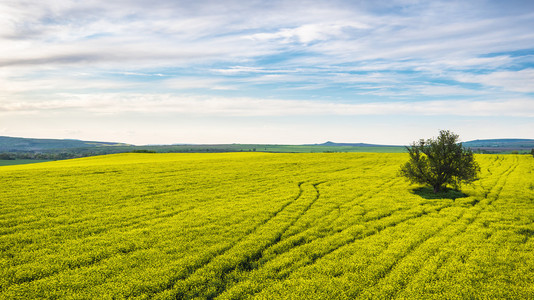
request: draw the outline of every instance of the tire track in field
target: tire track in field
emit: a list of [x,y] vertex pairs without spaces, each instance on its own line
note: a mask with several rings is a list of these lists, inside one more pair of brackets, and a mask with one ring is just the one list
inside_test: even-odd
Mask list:
[[[304,215],[319,198],[320,197],[320,193],[317,187],[320,183],[321,184],[325,182],[320,182],[318,183],[312,184],[313,189],[314,187],[315,192],[315,196],[310,203],[306,206],[304,208],[290,223],[290,224],[285,227],[281,232],[279,232],[273,243],[270,244],[264,248],[259,251],[262,252],[271,247],[277,244],[282,241],[282,237],[285,233],[290,228]],[[260,255],[254,262],[258,261],[261,257]]]
[[[404,282],[397,283],[400,285],[400,288],[395,290],[391,298],[394,298],[405,290],[413,279],[419,274],[424,266],[424,262],[421,263],[417,268],[414,273],[412,273],[408,279]],[[463,226],[464,227],[453,234],[449,235],[443,243],[450,243],[453,238],[461,235],[466,232],[469,227],[474,223],[469,221]],[[425,262],[431,259],[440,254],[440,247],[432,249],[431,253],[428,254],[425,259]],[[434,271],[435,272],[444,264],[453,253],[449,252],[446,256],[442,256],[444,259],[439,260]]]
[[[73,264],[67,263],[67,268],[63,267],[59,269],[54,269],[49,272],[41,272],[38,277],[27,277],[12,281],[11,285],[15,285],[25,283],[46,279],[47,278],[63,272],[92,266],[103,261],[114,257],[118,255],[122,255],[131,254],[137,251],[148,249],[152,247],[152,245],[137,247],[136,246],[124,249],[115,249],[118,251],[114,251],[101,255],[97,255],[93,257],[88,261]],[[118,228],[121,229],[138,225],[144,222],[149,222],[158,219],[166,219],[194,209],[194,207],[190,207],[185,209],[166,213],[163,212],[150,219],[150,215],[145,215],[146,218],[139,220],[139,216],[130,217],[126,220],[136,220],[127,224],[120,224],[113,226],[104,228],[101,230],[92,232],[92,235],[97,234],[102,234]],[[290,203],[286,203],[282,208],[275,213],[275,215],[285,208]],[[156,225],[167,220],[162,220],[150,225]],[[224,252],[232,247],[230,246],[221,250]],[[77,239],[81,239],[76,237],[73,237],[68,240]],[[302,191],[300,189],[299,198]],[[266,222],[268,221],[263,221],[262,224]],[[191,273],[194,272],[191,268]],[[251,230],[252,232],[255,228]]]
[[505,171],[500,171],[500,167],[503,165],[504,157],[499,155],[496,155],[494,159],[493,159],[488,167],[488,173],[492,176],[489,178],[493,178],[496,177],[496,179],[492,184],[493,187],[499,179],[509,168],[509,167],[504,170]]
[[[485,188],[480,182],[479,186],[483,189],[483,197],[486,203],[486,206],[491,205],[494,201],[498,199],[503,189],[506,184],[508,177],[518,166],[518,162],[516,158],[515,163],[510,165],[506,170],[497,175],[492,176],[498,176],[498,178],[489,190]],[[474,199],[478,202],[482,200]]]
[[[458,231],[455,235],[449,235],[445,241],[445,242],[449,242],[454,236],[458,236],[465,232],[474,222],[482,212],[498,198],[507,181],[508,176],[517,168],[517,162],[499,175],[499,185],[495,185],[490,191],[496,190],[496,194],[492,200],[485,203],[477,202],[476,212],[472,216],[464,218],[466,222],[462,229]],[[461,220],[466,212],[465,210],[460,217],[425,239],[419,242],[415,247],[411,247],[404,255],[388,268],[386,273],[382,276],[372,285],[365,290],[369,290],[386,278],[393,270],[393,269],[418,248],[431,238],[435,236],[453,224]],[[400,283],[401,288],[395,291],[393,295],[389,295],[392,297],[402,292],[409,284],[410,280]],[[430,259],[436,255],[439,249],[435,247],[425,260]],[[422,266],[420,265],[415,272],[410,277],[412,278],[420,271]],[[443,260],[440,265],[444,264]],[[468,209],[474,209],[474,207]]]
[[[353,198],[348,202],[344,204],[348,206],[353,206],[358,205],[368,200],[377,195],[381,194],[386,189],[395,185],[395,183],[400,180],[396,178],[392,178],[385,182],[380,185],[374,190],[368,190],[361,194]],[[339,205],[329,210],[325,210],[320,219],[322,219],[327,216],[336,209],[339,210]],[[298,231],[289,235],[286,235],[285,239],[290,237],[307,231],[313,229],[310,227],[304,230]],[[341,216],[340,212],[337,217],[330,221],[333,223]],[[382,216],[386,217],[390,215],[397,210],[395,210],[390,212]],[[364,213],[359,215],[363,217],[369,212],[364,209]],[[347,225],[343,230],[352,225]],[[368,220],[372,220],[376,218],[372,218]],[[314,223],[318,223],[316,219]]]
[[[392,222],[386,226],[377,226],[370,229],[350,239],[346,243],[330,249],[329,251],[318,257],[313,260],[311,264],[315,263],[316,260],[325,256],[343,247],[362,239],[378,234],[382,231],[388,228],[394,227],[408,221],[416,219],[430,213],[439,213],[440,211],[453,205],[453,203],[449,203],[438,207],[434,210],[429,212],[423,211],[416,213],[412,216]],[[413,209],[415,207],[407,207],[392,211],[382,215],[377,216],[367,220],[366,223],[383,219],[393,216],[397,212]],[[350,227],[349,227],[338,233],[340,234],[347,230],[350,230]]]
[[[363,287],[366,288],[358,291],[358,292],[351,296],[355,298],[363,297],[360,295],[370,290],[371,290],[389,275],[398,264],[412,253],[418,249],[421,245],[444,230],[450,226],[454,223],[459,221],[465,213],[465,211],[462,211],[459,216],[455,217],[455,219],[443,225],[443,226],[411,244],[397,259],[387,266],[377,274],[368,279],[369,283]],[[384,248],[380,253],[377,253],[377,255],[384,252],[387,248]]]
[[320,192],[317,186],[327,181],[322,181],[312,184],[311,184],[315,192],[315,196],[298,214],[282,231],[278,233],[274,240],[273,240],[265,246],[255,251],[252,255],[233,267],[227,270],[223,273],[221,277],[223,285],[219,287],[216,291],[208,296],[208,299],[212,299],[223,293],[226,289],[229,283],[227,280],[228,275],[235,270],[239,270],[243,271],[250,272],[258,268],[257,262],[261,259],[264,251],[269,248],[272,247],[280,242],[284,233],[300,219],[303,215],[307,213],[320,197]]
[[[361,203],[366,200],[371,199],[373,195],[377,195],[385,190],[383,187],[389,184],[388,188],[389,187],[393,186],[398,179],[393,178],[381,184],[378,188],[377,187],[378,191],[375,190],[371,191],[367,191],[361,195],[352,199],[348,204],[352,206],[355,200],[361,200],[357,203]],[[280,242],[288,239],[293,236],[304,233],[308,231],[313,229],[315,227],[308,227],[284,236]],[[368,221],[379,219],[387,217],[391,215],[395,212],[404,209],[400,208],[378,216],[369,219]],[[338,207],[333,207],[330,209],[324,211],[321,215],[320,220],[329,215],[333,211],[340,208]],[[314,185],[318,195],[320,195],[320,192],[317,187],[320,184],[325,182],[321,182]],[[293,248],[290,248],[285,251],[275,253],[280,254],[291,250]],[[339,215],[334,219],[330,221],[333,222],[339,218]],[[361,216],[367,215],[368,211],[365,211]],[[313,242],[315,239],[305,242],[308,243]],[[343,230],[352,225],[347,225]],[[314,223],[319,222],[316,219]],[[305,214],[304,212],[301,216]],[[303,244],[298,244],[298,246]],[[319,198],[318,196],[316,200]]]
[[[355,200],[359,200],[358,203],[362,203],[363,201],[371,199],[372,197],[381,193],[385,190],[384,186],[390,187],[396,185],[394,184],[400,180],[394,177],[380,185],[376,190],[369,190],[359,196],[352,199],[351,204],[355,203]],[[276,249],[272,250],[277,256],[290,251],[298,247],[311,243],[324,237],[313,235],[316,238],[308,239],[303,237],[294,241],[292,241],[290,247],[285,247],[280,250]],[[263,252],[264,253],[270,249],[272,249],[284,241],[288,240],[293,236],[305,233],[317,227],[308,227],[287,235],[277,243],[265,249]],[[410,209],[408,208],[400,208],[392,211],[369,218],[366,222],[377,220],[388,217],[395,213],[395,212]],[[258,268],[272,260],[270,258],[264,259],[262,257],[256,262],[257,268]],[[333,208],[323,213],[321,219],[329,215],[333,211],[340,208],[333,207]],[[342,229],[335,232],[338,233],[353,225],[349,224]],[[369,212],[364,210],[364,213],[359,215],[363,216]],[[340,216],[339,214],[331,223],[338,219]]]
[[[316,184],[312,184],[313,188],[315,189],[316,195],[314,199],[300,214],[283,232],[280,236],[280,238],[277,243],[276,243],[265,249],[264,250],[264,251],[295,235],[296,235],[305,231],[310,228],[304,228],[291,233],[284,236],[285,233],[296,223],[300,220],[302,216],[306,214],[314,203],[318,200],[320,196],[320,192],[318,188],[316,187],[320,184],[325,182],[321,182]],[[331,212],[335,210],[337,208],[333,208],[331,209],[326,211],[322,215],[320,219]],[[317,220],[314,221],[317,222]]]
[[[509,174],[505,174],[514,166],[510,165],[507,169],[497,174],[496,175],[495,171],[490,171],[490,167],[494,167],[494,165],[496,169],[502,165],[503,158],[499,156],[496,156],[494,160],[493,160],[488,168],[488,171],[491,176],[490,178],[496,177],[497,179],[489,183],[485,183],[483,184],[482,180],[478,180],[478,185],[482,190],[481,194],[483,194],[483,198],[488,199],[489,194],[495,189],[497,185],[501,180],[503,175],[510,175]],[[492,188],[487,188],[483,185],[490,184]]]
[[[292,227],[302,216],[308,212],[311,207],[320,197],[320,192],[317,186],[323,183],[325,181],[317,183],[311,185],[315,190],[316,195],[313,199],[296,218],[294,218],[292,222],[279,234],[279,238],[275,240],[277,241],[276,242],[263,249],[262,248],[262,252],[271,247],[272,247],[277,244],[283,240],[282,237],[288,229]],[[290,236],[286,236],[287,239],[289,237],[293,235],[291,235]],[[297,234],[301,231],[299,231],[294,234]]]
[[[455,235],[449,235],[445,241],[447,243],[454,237],[456,237],[466,232],[469,227],[473,226],[474,222],[483,211],[487,209],[488,206],[492,204],[493,201],[497,199],[506,183],[507,177],[517,166],[517,165],[512,168],[508,168],[505,172],[501,173],[506,177],[502,177],[499,179],[504,178],[501,186],[492,188],[492,190],[497,190],[497,194],[495,195],[495,199],[486,203],[477,202],[478,206],[476,207],[478,208],[472,217],[465,217],[466,222],[462,229],[458,231]],[[400,284],[401,288],[395,291],[395,295],[392,295],[392,297],[401,293],[409,284],[410,280],[407,281]],[[429,254],[425,260],[428,260],[438,255],[438,247]],[[418,272],[420,272],[422,265],[417,268],[417,271],[411,275],[411,278],[415,277]],[[439,264],[435,270],[437,270],[444,264],[446,260],[440,260]],[[447,259],[453,253],[449,253],[446,258]],[[409,255],[405,255],[403,258],[407,257]]]
[[495,189],[496,189],[496,193],[489,202],[488,205],[492,205],[492,203],[498,199],[501,193],[507,182],[509,176],[518,166],[518,162],[516,157],[516,160],[514,164],[510,166],[507,170],[500,175],[499,176],[499,180],[496,182],[500,184],[498,186],[497,188],[497,184],[493,187],[488,195],[486,195],[486,199],[489,195]]
[[[260,238],[257,242],[252,238],[246,240],[242,239],[232,247],[228,249],[216,257],[212,258],[209,262],[196,269],[193,273],[182,279],[175,282],[159,292],[160,294],[172,289],[181,281],[182,291],[174,289],[171,293],[177,298],[202,297],[212,298],[224,292],[229,283],[227,278],[235,271],[249,272],[253,270],[257,267],[257,261],[261,259],[263,251],[275,244],[280,242],[282,235],[306,213],[320,197],[320,193],[317,186],[325,182],[319,182],[309,185],[313,188],[307,192],[313,191],[313,197],[311,193],[306,197],[310,199],[298,205],[294,203],[302,198],[304,191],[302,185],[305,183],[300,183],[300,188],[302,191],[291,203],[284,206],[277,214],[291,204],[295,204],[297,212],[286,217],[291,219],[288,223],[283,225],[274,235],[270,234],[273,230],[266,228],[261,229],[263,233],[260,232]],[[193,286],[204,286],[205,290],[211,289],[209,296],[196,294],[192,295],[189,287],[192,283]],[[235,259],[229,251],[235,252],[236,257]],[[218,278],[211,278],[214,274],[218,274]],[[256,234],[262,226],[261,226],[255,230]],[[203,272],[209,274],[209,276],[204,276]],[[274,221],[274,216],[268,220]],[[271,226],[276,226],[276,223],[272,223]],[[284,219],[280,220],[283,224]],[[267,222],[259,225],[265,225]],[[225,259],[223,255],[228,256]],[[255,250],[250,251],[251,248]]]
[[[461,215],[455,220],[444,226],[436,232],[427,238],[422,241],[418,242],[416,247],[412,247],[412,250],[402,256],[399,260],[395,261],[393,265],[388,268],[389,272],[380,277],[380,280],[385,280],[390,273],[393,272],[396,266],[402,263],[402,261],[408,257],[427,241],[436,236],[454,224],[457,223],[463,219],[465,222],[460,229],[455,230],[454,234],[448,234],[445,240],[440,244],[448,243],[455,237],[457,237],[466,232],[469,227],[473,226],[474,219],[485,209],[482,206],[478,207],[474,218],[466,217],[465,216],[466,211],[463,211]],[[389,295],[392,297],[401,293],[409,284],[412,278],[414,278],[421,270],[425,262],[421,262],[414,270],[416,272],[411,273],[409,278],[404,282],[397,283],[400,285],[400,289],[396,289],[394,292],[394,295]],[[434,247],[425,257],[425,261],[429,260],[439,254],[440,247]],[[375,282],[369,289],[373,286],[377,285],[381,282]],[[444,263],[446,261],[441,261],[440,265]],[[470,209],[475,209],[471,207]]]
[[[491,160],[491,161],[487,167],[488,174],[492,177],[494,176],[492,169],[495,167],[496,168],[497,161],[498,157],[496,155],[495,159]],[[474,185],[476,189],[481,188],[482,190],[481,194],[482,193],[485,194],[485,198],[486,198],[489,191],[484,185],[480,179],[475,182],[478,184],[474,184]]]
[[[466,226],[462,232],[465,232],[469,226],[471,226],[481,213],[486,210],[488,206],[492,205],[493,202],[498,199],[502,191],[506,184],[509,175],[516,169],[518,165],[516,159],[516,164],[511,166],[500,174],[498,179],[496,183],[489,191],[484,194],[484,199],[487,199],[489,194],[493,194],[492,191],[496,190],[496,194],[491,198],[494,198],[484,203],[478,201],[475,203],[479,204],[479,209],[472,218],[468,218],[467,221]],[[439,265],[436,269],[437,271],[445,261],[441,261]]]
[[[377,226],[368,230],[360,235],[349,240],[348,243],[344,244],[332,249],[321,256],[316,258],[313,263],[318,259],[323,257],[341,248],[349,245],[359,240],[367,238],[377,234],[386,229],[394,227],[404,223],[421,217],[429,214],[430,213],[439,213],[441,210],[452,206],[452,204],[447,204],[436,208],[435,211],[430,212],[424,211],[417,213],[410,217],[405,218],[391,223],[386,226]],[[409,208],[402,208],[395,211],[382,215],[376,217],[368,220],[368,221],[375,221],[387,218],[393,216],[393,213],[411,209]],[[347,230],[351,228],[347,228]]]
[[[366,200],[370,199],[374,196],[381,194],[385,190],[383,187],[389,184],[388,188],[389,187],[394,186],[398,179],[393,178],[379,186],[378,191],[374,190],[372,191],[367,191],[361,195],[352,199],[347,205],[354,206],[355,200],[361,200],[357,203],[362,203]],[[297,247],[300,246],[311,243],[317,240],[324,238],[324,235],[320,236],[312,235],[316,237],[312,239],[306,238],[302,238],[297,240],[293,243],[292,247],[287,248],[282,251],[277,250],[273,251],[278,255],[288,252]],[[399,208],[380,215],[369,218],[364,222],[369,222],[382,219],[390,216],[397,212],[410,209],[409,206],[405,208]],[[283,241],[287,240],[294,236],[301,234],[317,229],[317,227],[309,227],[285,236],[282,240]],[[335,207],[322,214],[322,218],[329,215],[333,211],[340,208],[339,207]],[[347,224],[344,228],[337,230],[337,233],[342,232],[355,224]],[[339,219],[341,215],[339,213],[337,217],[329,222],[332,223]],[[369,211],[364,211],[360,216],[364,217]],[[266,263],[270,260],[264,260],[262,264]]]
[[[337,245],[332,245],[329,241],[325,242],[331,247],[325,251],[320,253],[314,253],[310,254],[306,252],[300,259],[295,261],[292,265],[298,265],[295,269],[275,278],[278,280],[282,280],[288,277],[293,273],[302,268],[315,264],[320,259],[330,254],[339,249],[361,240],[371,237],[378,234],[388,228],[392,228],[396,226],[432,213],[438,213],[444,209],[452,206],[452,202],[451,204],[446,204],[436,208],[432,211],[421,211],[400,220],[393,221],[385,226],[381,226],[377,224],[373,224],[373,227],[350,237],[350,238],[341,239],[345,232],[351,229],[350,227],[331,236],[316,239],[314,242],[321,242],[328,238],[329,240],[340,241]],[[414,208],[400,209],[384,216],[385,215],[378,216],[368,221],[375,221],[387,218],[391,216],[398,211],[413,209]],[[253,293],[254,294],[261,292],[261,288]],[[294,249],[304,245],[297,245]],[[273,279],[271,278],[266,278],[266,280]],[[341,238],[336,238],[337,235]]]
[[243,241],[255,233],[263,226],[267,223],[272,220],[289,206],[299,200],[304,192],[302,185],[306,182],[302,181],[298,183],[298,188],[299,190],[296,196],[292,199],[283,204],[283,205],[270,216],[258,224],[248,232],[238,239],[231,244],[225,247],[198,265],[188,268],[185,274],[179,274],[175,276],[166,284],[162,288],[158,290],[153,292],[153,295],[157,295],[169,290],[173,289],[177,282],[187,280],[196,273],[203,268],[207,266],[215,260],[226,254],[226,253],[239,245]]

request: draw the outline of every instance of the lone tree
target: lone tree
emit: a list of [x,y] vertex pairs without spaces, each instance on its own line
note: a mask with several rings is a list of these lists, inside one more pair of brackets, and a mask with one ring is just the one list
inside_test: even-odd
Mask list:
[[458,188],[461,183],[468,183],[477,179],[480,168],[474,159],[473,152],[469,149],[464,149],[461,143],[457,143],[459,136],[447,130],[442,130],[436,139],[422,139],[417,142],[413,142],[411,146],[406,147],[410,157],[409,161],[402,165],[400,170],[400,174],[408,179],[413,183],[427,184],[433,187],[434,193],[440,192],[448,185]]

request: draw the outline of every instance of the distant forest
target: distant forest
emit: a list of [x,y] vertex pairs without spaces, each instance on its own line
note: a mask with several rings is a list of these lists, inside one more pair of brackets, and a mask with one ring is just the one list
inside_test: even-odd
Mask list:
[[[370,152],[393,153],[407,152],[404,146],[392,146],[357,143],[341,143],[327,142],[322,144],[300,145],[237,144],[186,145],[156,145],[138,146],[120,143],[72,140],[19,138],[0,136],[0,160],[59,160],[101,155],[132,152],[143,153],[206,153],[229,152],[256,152],[313,153],[346,152]],[[475,153],[500,153],[531,154],[534,148],[534,139],[493,139],[491,140],[479,140],[464,142],[463,146],[471,148]]]

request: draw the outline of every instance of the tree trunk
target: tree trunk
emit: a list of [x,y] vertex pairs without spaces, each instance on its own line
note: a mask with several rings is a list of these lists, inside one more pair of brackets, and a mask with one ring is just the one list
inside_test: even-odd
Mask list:
[[440,192],[441,190],[441,185],[434,185],[433,188],[433,192],[436,193]]

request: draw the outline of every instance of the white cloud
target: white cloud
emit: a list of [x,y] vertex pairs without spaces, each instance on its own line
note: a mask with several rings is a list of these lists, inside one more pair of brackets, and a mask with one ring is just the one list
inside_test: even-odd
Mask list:
[[298,72],[298,70],[292,69],[269,69],[261,67],[239,66],[233,66],[231,67],[222,69],[212,69],[210,70],[211,72],[223,74],[228,75],[235,75],[251,73],[294,73]]
[[[464,68],[470,65],[506,64],[504,56],[499,63],[496,58],[479,58],[489,50],[528,49],[534,47],[533,34],[525,30],[532,21],[528,14],[490,18],[482,14],[483,10],[472,11],[474,4],[433,2],[428,5],[415,2],[384,4],[354,4],[337,0],[329,4],[313,1],[301,3],[291,1],[266,4],[255,2],[225,2],[224,7],[212,1],[201,1],[197,3],[165,1],[154,1],[149,4],[141,1],[85,1],[81,2],[63,1],[12,1],[1,9],[0,20],[4,20],[0,66],[24,65],[30,67],[39,65],[54,66],[69,65],[100,66],[115,68],[127,64],[132,68],[147,68],[161,66],[189,65],[233,61],[250,62],[263,55],[279,55],[288,51],[300,51],[313,53],[327,65],[383,59],[388,61],[371,63],[363,67],[372,68],[376,64],[394,64],[409,57],[413,62],[401,61],[400,65],[405,68]],[[395,10],[399,5],[413,9],[403,11]],[[373,9],[383,9],[386,15],[377,14]]]
[[[62,74],[55,73],[45,76],[40,76],[36,78],[21,76],[16,76],[16,74],[8,74],[3,70],[4,72],[0,71],[0,85],[2,88],[0,95],[4,95],[7,97],[23,97],[20,95],[29,94],[28,98],[52,98],[58,93],[66,91],[74,92],[91,90],[95,91],[110,90],[120,90],[129,89],[143,85],[143,84],[121,80],[108,80],[100,77],[96,74],[84,74],[77,72]],[[23,98],[28,101],[32,101],[25,98]]]
[[235,90],[238,88],[232,84],[228,84],[223,81],[218,79],[208,78],[197,78],[187,77],[185,78],[176,78],[165,80],[162,85],[168,89],[178,90],[189,89],[197,89],[220,90]]
[[264,41],[279,40],[283,43],[296,42],[307,44],[316,41],[322,41],[334,38],[348,37],[348,35],[344,32],[357,29],[369,29],[371,26],[361,23],[352,21],[352,22],[319,23],[307,24],[292,28],[284,28],[272,33],[259,33],[251,35],[250,38],[254,40]]
[[[465,116],[533,116],[533,94],[534,70],[526,68],[534,61],[533,56],[513,51],[534,49],[534,15],[531,4],[509,1],[506,5],[491,1],[344,1],[237,1],[105,0],[72,1],[68,0],[4,0],[0,5],[0,106],[3,115],[9,114],[75,111],[91,114],[116,114],[132,112],[143,114],[173,113],[196,116],[363,116],[428,115]],[[318,101],[288,100],[282,99],[319,99]],[[481,84],[484,88],[456,82]],[[236,95],[232,99],[221,95]]]
[[402,115],[425,116],[439,115],[464,116],[509,116],[534,117],[534,102],[527,98],[523,99],[472,101],[459,100],[437,101],[374,102],[360,103],[316,101],[306,100],[290,100],[247,98],[205,97],[193,96],[179,96],[168,94],[137,94],[114,93],[110,94],[60,94],[56,100],[20,101],[1,100],[0,105],[0,112],[18,112],[23,113],[45,111],[59,111],[74,110],[95,113],[118,114],[132,112],[148,114],[173,113],[180,115],[245,116],[307,116],[330,115]]
[[497,87],[507,91],[526,93],[534,93],[534,69],[526,69],[518,71],[500,71],[487,74],[465,74],[457,75],[456,79],[463,82],[478,83],[491,87]]

